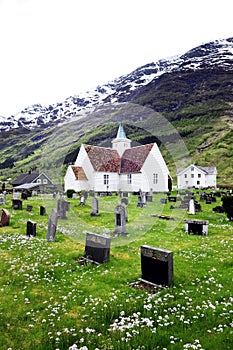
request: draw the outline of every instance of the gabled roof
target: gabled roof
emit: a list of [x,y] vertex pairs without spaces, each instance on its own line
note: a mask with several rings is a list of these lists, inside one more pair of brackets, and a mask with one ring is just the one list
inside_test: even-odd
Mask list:
[[186,168],[180,169],[177,171],[177,175],[179,175],[186,171],[192,166],[195,168],[196,168],[207,175],[213,175],[217,174],[217,172],[216,167],[204,167],[191,164],[187,167]]
[[31,183],[39,176],[39,172],[31,172],[33,173],[28,173],[19,175],[17,179],[12,182],[13,187],[14,186],[21,185],[27,183]]
[[117,151],[109,148],[100,147],[88,145],[84,145],[84,147],[87,153],[91,163],[95,171],[102,172],[118,172],[120,167],[120,157]]
[[125,151],[121,159],[121,164],[120,173],[135,173],[140,171],[154,144],[152,143],[147,145],[130,148],[126,150]]
[[88,180],[84,170],[82,167],[77,166],[73,166],[71,167],[74,173],[76,180]]

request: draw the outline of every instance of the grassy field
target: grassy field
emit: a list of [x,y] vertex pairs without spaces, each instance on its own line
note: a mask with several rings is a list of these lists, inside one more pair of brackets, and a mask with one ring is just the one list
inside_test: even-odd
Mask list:
[[[203,349],[220,350],[233,349],[233,222],[228,221],[225,214],[217,214],[212,211],[213,207],[221,204],[221,199],[217,197],[217,203],[207,204],[201,202],[202,212],[196,214],[195,219],[209,220],[208,236],[188,235],[184,229],[184,218],[193,218],[186,210],[177,208],[178,202],[172,210],[169,203],[164,205],[160,203],[161,194],[155,194],[152,202],[147,204],[146,208],[137,208],[137,196],[129,196],[127,231],[127,236],[113,237],[114,225],[114,208],[119,202],[119,196],[99,197],[99,217],[91,217],[91,200],[89,196],[85,207],[80,207],[78,198],[69,200],[71,208],[67,215],[67,220],[59,220],[55,242],[47,242],[45,238],[50,210],[56,206],[56,201],[48,197],[32,197],[24,201],[22,211],[11,209],[11,196],[8,195],[6,207],[11,214],[10,227],[0,227],[0,350],[26,350],[31,349],[42,350],[143,349]],[[143,288],[138,280],[141,276],[140,246],[146,244],[173,251],[174,257],[174,285],[169,288]],[[78,262],[84,252],[86,232],[112,235],[110,258],[108,263],[97,265],[92,264],[82,265]],[[37,235],[33,238],[26,237],[26,224],[29,219],[37,223]],[[150,216],[154,214],[171,215],[175,220],[164,220]],[[45,216],[40,216],[40,205],[45,205],[47,213]],[[25,211],[28,204],[34,206],[31,212]]]

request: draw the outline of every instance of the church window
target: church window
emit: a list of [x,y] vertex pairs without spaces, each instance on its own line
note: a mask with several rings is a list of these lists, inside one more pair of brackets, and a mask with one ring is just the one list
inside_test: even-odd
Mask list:
[[155,173],[153,175],[153,184],[157,184],[158,182],[158,175],[159,174]]
[[104,174],[104,185],[108,185],[109,183],[109,175],[108,174]]
[[127,174],[127,184],[132,184],[132,174]]

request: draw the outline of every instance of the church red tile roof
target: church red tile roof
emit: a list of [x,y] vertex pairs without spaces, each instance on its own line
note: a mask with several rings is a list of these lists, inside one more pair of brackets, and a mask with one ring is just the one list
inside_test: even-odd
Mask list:
[[76,166],[72,166],[72,169],[76,178],[76,180],[88,180],[84,170],[82,167]]
[[121,164],[120,173],[129,173],[140,172],[141,169],[143,165],[153,146],[153,144],[146,144],[148,145],[144,145],[135,147],[125,150],[121,160]]
[[135,147],[125,150],[125,151],[121,159],[117,151],[112,149],[88,145],[84,146],[90,160],[95,171],[104,172],[110,172],[131,173],[140,172],[143,165],[153,146],[153,144],[146,145]]
[[109,148],[100,147],[88,145],[84,145],[85,149],[87,153],[93,167],[95,171],[102,172],[119,172],[120,164],[120,157],[117,151]]

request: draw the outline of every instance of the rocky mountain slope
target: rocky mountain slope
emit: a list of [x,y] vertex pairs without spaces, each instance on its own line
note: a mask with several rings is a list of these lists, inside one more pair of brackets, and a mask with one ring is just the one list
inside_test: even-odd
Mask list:
[[[211,88],[217,90],[219,87],[218,76],[225,73],[225,75],[232,74],[233,52],[233,37],[225,40],[218,40],[200,46],[189,51],[184,55],[166,59],[162,59],[154,63],[147,64],[137,69],[128,75],[122,76],[108,83],[93,90],[73,96],[69,97],[64,101],[53,105],[43,106],[39,104],[27,107],[19,113],[8,118],[0,117],[0,130],[8,130],[12,128],[22,127],[31,128],[56,125],[82,117],[93,111],[97,107],[107,103],[128,102],[132,102],[147,103],[157,111],[162,112],[171,111],[183,106],[186,104],[186,97],[192,93],[196,85],[197,80],[200,80],[199,76],[202,75],[202,81],[204,81],[214,74],[211,78],[212,81]],[[182,98],[171,100],[168,106],[164,104],[164,99],[157,94],[153,102],[149,101],[145,101],[140,97],[155,88],[160,91],[164,83],[168,84],[167,80],[169,80],[169,86],[168,93],[172,88],[178,91]],[[228,79],[224,81],[224,99],[228,92],[228,98],[231,99],[232,93],[232,80],[229,84]],[[183,80],[177,89],[177,80]],[[195,94],[195,100],[192,102],[200,102]],[[214,80],[217,81],[214,87]],[[208,85],[207,80],[204,84]]]
[[[9,118],[0,117],[0,176],[4,178],[9,175],[13,176],[19,172],[46,166],[46,171],[51,171],[51,177],[58,176],[56,169],[65,167],[67,163],[73,162],[79,146],[82,142],[107,145],[114,136],[122,116],[117,112],[117,108],[126,108],[124,121],[127,129],[127,134],[131,139],[142,143],[153,142],[156,137],[164,141],[161,147],[167,163],[171,164],[173,176],[175,176],[174,160],[166,149],[166,143],[170,143],[172,148],[177,142],[177,132],[185,144],[192,161],[204,166],[217,165],[219,176],[219,182],[233,182],[233,176],[231,162],[233,154],[233,38],[229,38],[204,44],[189,51],[183,55],[148,64],[91,91],[67,98],[65,101],[47,107],[39,105],[30,106],[16,115]],[[158,113],[171,124],[176,132],[171,131],[167,132],[162,124],[158,133],[159,116],[154,114]],[[154,113],[145,114],[142,108],[147,108]],[[134,105],[137,111],[130,112]],[[58,141],[61,134],[62,140]],[[137,114],[137,118],[132,117]]]

